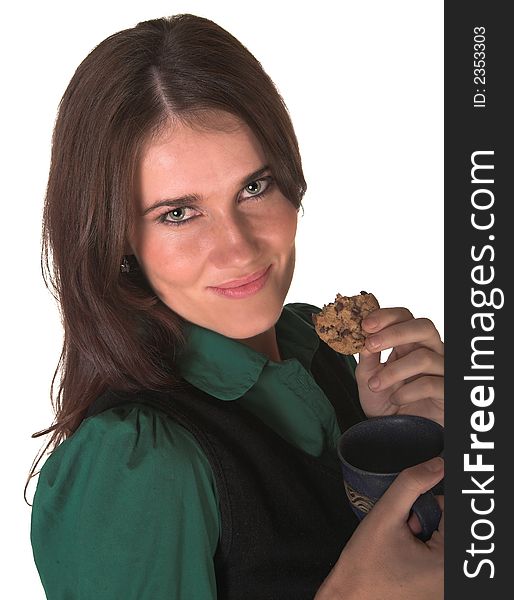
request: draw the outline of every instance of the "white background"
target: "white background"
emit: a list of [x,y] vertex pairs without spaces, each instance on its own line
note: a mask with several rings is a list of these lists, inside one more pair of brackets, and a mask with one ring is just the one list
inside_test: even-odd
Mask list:
[[[2,9],[1,67],[2,71],[1,129],[2,203],[0,268],[2,273],[3,393],[2,474],[2,587],[8,598],[44,599],[32,556],[29,537],[30,509],[23,501],[24,480],[43,439],[31,440],[30,434],[50,424],[52,416],[49,398],[50,381],[60,353],[61,333],[58,311],[40,276],[41,213],[48,168],[51,132],[59,100],[78,63],[106,36],[147,19],[184,12],[207,16],[236,36],[261,62],[286,100],[299,140],[308,187],[298,231],[296,274],[286,302],[303,301],[321,306],[334,300],[336,291],[348,296],[363,290],[374,292],[382,306],[406,306],[417,316],[430,316],[443,336],[443,0],[297,2],[260,0],[256,2],[128,0],[113,2],[93,0],[82,3],[33,0]],[[31,500],[35,487],[34,479],[27,494]]]

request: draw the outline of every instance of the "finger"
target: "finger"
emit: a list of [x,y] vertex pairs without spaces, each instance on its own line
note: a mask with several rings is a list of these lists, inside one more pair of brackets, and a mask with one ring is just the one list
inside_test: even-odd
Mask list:
[[374,513],[378,520],[383,519],[391,528],[395,528],[407,521],[412,506],[418,497],[436,484],[444,475],[444,462],[442,458],[437,457],[402,471],[371,510],[370,515]]
[[[384,327],[394,322],[412,319],[413,315],[406,309],[400,308],[389,308],[385,309],[378,309],[372,312],[362,321],[361,326],[366,333],[370,333],[379,331]],[[359,355],[359,366],[362,363],[360,371],[370,372],[375,370],[380,363],[381,359],[380,349],[372,351],[370,348],[365,346],[361,351]]]
[[372,352],[376,352],[403,345],[415,343],[428,348],[440,354],[444,354],[444,346],[434,325],[429,319],[421,318],[393,324],[375,333],[368,335],[365,341],[366,349]]
[[378,372],[369,380],[368,384],[371,390],[376,392],[384,390],[397,383],[403,382],[412,377],[423,375],[436,375],[442,377],[444,374],[444,358],[440,355],[425,348],[418,348],[406,356],[391,362],[386,363],[383,368]]
[[420,347],[420,345],[415,343],[410,343],[408,344],[403,344],[399,346],[394,347],[391,351],[388,358],[385,362],[391,362],[408,354],[414,350]]
[[444,378],[439,376],[422,376],[408,383],[406,383],[396,390],[390,395],[389,400],[392,404],[399,406],[409,405],[420,400],[427,400],[436,403],[444,403]]
[[[376,310],[371,313],[363,320],[361,325],[364,331],[368,333],[377,332],[391,324],[411,320],[413,319],[413,315],[407,309],[401,308],[385,308]],[[371,350],[371,348],[365,346],[359,356],[359,363],[364,360],[364,369],[368,371],[374,370],[380,363],[381,358],[380,349]],[[387,360],[392,360],[390,354]]]
[[444,403],[432,401],[420,400],[398,408],[397,413],[399,415],[406,415],[423,416],[423,417],[434,421],[444,427]]
[[381,330],[386,327],[393,324],[410,320],[414,318],[412,314],[408,309],[401,307],[396,307],[394,308],[380,308],[368,314],[362,322],[362,328],[368,333],[373,333]]

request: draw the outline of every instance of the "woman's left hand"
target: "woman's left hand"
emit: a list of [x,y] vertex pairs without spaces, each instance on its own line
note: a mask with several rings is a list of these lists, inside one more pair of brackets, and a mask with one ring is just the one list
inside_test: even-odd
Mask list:
[[[362,326],[368,335],[365,346],[359,356],[359,363],[356,369],[356,375],[361,405],[366,415],[370,417],[399,414],[408,414],[426,417],[444,425],[444,345],[434,324],[427,318],[415,318],[406,308],[382,308],[375,311],[362,321]],[[381,351],[393,348],[385,364],[380,362]]]

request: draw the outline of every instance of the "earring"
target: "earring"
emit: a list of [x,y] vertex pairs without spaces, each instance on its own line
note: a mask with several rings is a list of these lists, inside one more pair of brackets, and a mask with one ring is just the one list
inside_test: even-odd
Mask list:
[[121,273],[129,273],[130,271],[130,265],[128,260],[126,256],[124,256],[120,265],[120,269]]

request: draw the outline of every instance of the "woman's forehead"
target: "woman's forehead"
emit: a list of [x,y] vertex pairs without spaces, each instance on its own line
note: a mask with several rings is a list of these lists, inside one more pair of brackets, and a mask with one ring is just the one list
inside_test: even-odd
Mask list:
[[164,186],[166,194],[201,192],[214,185],[223,188],[241,180],[248,174],[262,167],[266,161],[262,147],[249,127],[240,120],[237,127],[229,129],[198,128],[183,124],[174,124],[171,128],[165,129],[147,145],[141,159],[138,171],[140,192],[144,197],[162,195]]
[[246,155],[253,154],[262,155],[262,147],[248,125],[240,119],[227,113],[223,113],[209,121],[177,121],[169,122],[164,126],[160,127],[158,133],[153,135],[144,146],[141,158],[142,164],[161,160],[177,162],[191,158],[189,154],[193,153],[193,159],[200,160],[205,156],[210,156],[211,161],[216,154],[237,155],[242,152]]

